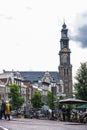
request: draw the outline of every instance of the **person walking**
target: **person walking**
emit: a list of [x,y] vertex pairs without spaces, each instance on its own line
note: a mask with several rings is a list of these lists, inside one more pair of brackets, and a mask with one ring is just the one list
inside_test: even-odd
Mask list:
[[66,114],[66,110],[64,104],[62,108],[62,109],[63,121],[65,121]]
[[6,116],[5,120],[6,119],[8,118],[9,121],[10,119],[11,110],[11,106],[9,102],[10,101],[6,101],[5,112],[5,116]]
[[4,99],[2,99],[1,110],[1,120],[3,116],[5,120],[6,117],[5,114],[5,103]]

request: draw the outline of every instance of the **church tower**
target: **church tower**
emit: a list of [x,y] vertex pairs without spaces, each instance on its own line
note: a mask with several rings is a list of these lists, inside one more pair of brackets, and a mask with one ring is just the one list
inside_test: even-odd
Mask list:
[[61,34],[60,44],[59,59],[60,59],[59,72],[60,78],[63,82],[64,90],[65,95],[66,93],[66,97],[71,97],[72,95],[72,66],[70,62],[70,56],[71,52],[69,48],[69,44],[68,31],[66,24],[65,23],[62,25]]

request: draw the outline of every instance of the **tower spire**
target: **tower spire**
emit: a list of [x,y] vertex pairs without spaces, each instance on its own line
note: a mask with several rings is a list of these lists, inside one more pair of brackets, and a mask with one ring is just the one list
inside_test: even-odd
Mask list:
[[63,19],[63,25],[62,26],[64,30],[66,28],[65,19],[64,17]]
[[65,22],[65,18],[63,18],[63,25]]

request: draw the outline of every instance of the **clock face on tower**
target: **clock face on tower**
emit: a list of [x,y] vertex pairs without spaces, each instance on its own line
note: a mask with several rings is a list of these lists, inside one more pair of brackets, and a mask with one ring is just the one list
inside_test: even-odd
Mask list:
[[67,48],[64,48],[63,51],[66,52],[67,50]]

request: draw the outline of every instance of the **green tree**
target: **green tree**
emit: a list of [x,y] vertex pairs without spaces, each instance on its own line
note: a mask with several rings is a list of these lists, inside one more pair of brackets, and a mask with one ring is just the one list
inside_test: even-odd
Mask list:
[[81,63],[81,65],[76,74],[76,77],[75,78],[77,82],[74,84],[75,92],[75,94],[76,98],[83,99],[83,100],[87,100],[87,63]]
[[38,109],[39,107],[40,109],[43,104],[42,97],[41,93],[37,91],[37,92],[34,93],[31,99],[31,104],[32,102],[33,107]]
[[12,84],[8,87],[10,87],[10,91],[8,95],[10,99],[10,103],[11,103],[13,111],[14,110],[16,110],[22,106],[24,102],[24,99],[21,95],[19,91],[20,87],[19,86],[15,84]]
[[47,96],[47,104],[50,108],[54,108],[55,104],[54,100],[55,101],[56,101],[56,97],[53,93],[52,95],[52,91],[48,91]]

